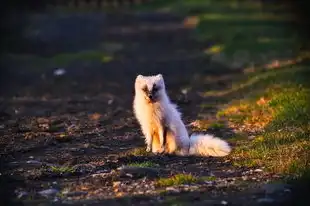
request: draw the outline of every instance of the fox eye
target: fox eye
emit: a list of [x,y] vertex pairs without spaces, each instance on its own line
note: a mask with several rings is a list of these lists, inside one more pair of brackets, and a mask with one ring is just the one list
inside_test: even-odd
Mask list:
[[158,85],[154,84],[153,87],[153,92],[157,92],[160,88]]
[[147,86],[143,86],[145,87],[142,87],[142,89],[145,93],[146,92],[148,91]]

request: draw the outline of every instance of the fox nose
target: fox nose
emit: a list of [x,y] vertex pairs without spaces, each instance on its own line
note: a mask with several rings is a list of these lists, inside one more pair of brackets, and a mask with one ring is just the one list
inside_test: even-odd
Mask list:
[[148,96],[151,100],[153,96],[154,95],[150,94]]

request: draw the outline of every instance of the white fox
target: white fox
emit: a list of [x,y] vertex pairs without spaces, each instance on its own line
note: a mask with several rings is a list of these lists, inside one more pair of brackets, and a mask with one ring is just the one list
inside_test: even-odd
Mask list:
[[156,153],[164,153],[180,155],[216,156],[226,156],[231,152],[231,148],[227,142],[211,135],[194,134],[189,137],[188,133],[179,113],[176,106],[170,100],[166,92],[164,80],[161,74],[150,76],[137,75],[135,82],[135,95],[133,105],[134,113],[141,127],[142,133],[144,134],[147,147],[145,151]]

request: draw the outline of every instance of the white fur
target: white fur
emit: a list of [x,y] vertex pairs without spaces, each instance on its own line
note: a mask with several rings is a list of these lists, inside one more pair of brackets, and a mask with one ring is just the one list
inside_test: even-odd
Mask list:
[[[158,129],[159,133],[163,136],[162,129],[165,125],[171,131],[174,140],[178,146],[178,148],[175,153],[181,155],[219,156],[225,156],[230,153],[231,149],[227,142],[211,135],[193,135],[189,137],[188,133],[179,113],[176,106],[172,103],[167,95],[165,88],[164,80],[161,74],[151,76],[146,76],[138,75],[135,82],[135,95],[133,105],[134,113],[141,127],[142,133],[144,134],[147,147],[147,151],[151,151],[155,153],[160,153],[164,151],[164,148],[155,148],[152,144],[152,131]],[[154,84],[159,86],[161,88],[157,93],[155,102],[150,102],[142,89],[144,87],[151,89]]]
[[231,151],[231,148],[228,143],[218,138],[211,135],[205,134],[207,135],[199,134],[192,134],[190,138],[190,147],[189,154],[192,155],[199,154],[203,156],[218,156],[216,157],[224,156],[228,155]]

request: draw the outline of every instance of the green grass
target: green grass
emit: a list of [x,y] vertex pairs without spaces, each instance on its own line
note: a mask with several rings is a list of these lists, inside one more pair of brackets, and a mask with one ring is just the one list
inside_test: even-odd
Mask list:
[[69,53],[59,54],[55,56],[48,60],[58,65],[66,65],[72,62],[80,60],[85,61],[100,61],[104,63],[111,61],[113,58],[101,52],[97,51],[80,51],[82,52],[73,53]]
[[139,162],[141,163],[136,162],[128,164],[128,166],[141,167],[158,167],[159,165],[150,161],[147,161],[143,162]]
[[138,147],[140,148],[135,148],[124,153],[126,154],[123,155],[127,155],[142,156],[146,156],[150,154],[146,151],[146,147]]
[[234,65],[240,65],[247,67],[253,64],[258,65],[264,64],[270,61],[275,57],[280,58],[290,57],[299,51],[301,45],[298,42],[298,33],[289,27],[293,20],[285,6],[266,4],[262,5],[257,1],[248,1],[242,2],[226,0],[227,1],[203,0],[176,0],[172,1],[158,1],[145,5],[138,6],[136,10],[161,10],[165,9],[174,12],[178,13],[184,16],[195,16],[199,21],[194,30],[193,38],[202,42],[213,42],[213,44],[206,48],[206,52],[213,47],[220,45],[221,49],[217,50],[213,53],[205,52],[209,55],[215,55],[220,52],[224,57],[221,61],[229,66]]
[[215,121],[211,122],[208,120],[197,120],[195,124],[196,125],[192,125],[195,127],[194,130],[202,131],[210,129],[222,129],[226,127],[226,126],[223,122],[219,121]]
[[157,180],[157,186],[161,187],[174,186],[185,184],[191,184],[196,183],[200,180],[199,178],[194,176],[190,174],[178,174],[171,177],[165,178],[161,178]]
[[215,181],[216,179],[216,177],[214,176],[204,176],[199,178],[201,179],[199,180],[208,181]]
[[[310,145],[310,103],[310,85],[307,78],[310,74],[309,68],[302,65],[295,65],[288,68],[275,70],[260,74],[256,74],[256,81],[249,84],[245,87],[241,87],[235,91],[241,93],[246,97],[241,100],[233,102],[227,107],[218,112],[218,116],[227,118],[232,127],[240,128],[242,125],[247,132],[256,129],[259,135],[253,141],[245,142],[243,140],[233,152],[232,156],[237,166],[264,166],[272,171],[293,176],[300,176],[308,171],[310,164],[310,157],[309,153]],[[255,77],[252,74],[249,80]]]
[[113,57],[104,53],[105,52],[97,51],[79,51],[81,52],[69,53],[61,53],[54,56],[48,57],[40,57],[35,55],[21,54],[7,54],[1,58],[5,59],[5,58],[21,63],[19,64],[30,66],[30,68],[34,69],[38,69],[42,70],[42,68],[53,67],[64,67],[68,66],[73,63],[80,62],[96,62],[107,63],[113,61]]
[[211,123],[209,126],[209,129],[221,129],[225,128],[225,125],[223,123],[217,122],[213,122],[215,123]]
[[[224,118],[229,122],[228,126],[238,129],[245,128],[230,141],[238,144],[231,156],[236,166],[263,166],[275,172],[299,176],[306,172],[309,166],[310,127],[309,123],[310,117],[310,93],[308,79],[310,73],[308,68],[297,60],[285,65],[273,66],[266,72],[267,65],[276,60],[287,60],[296,59],[300,54],[301,45],[298,34],[289,25],[294,21],[285,6],[266,4],[262,5],[257,1],[247,1],[243,2],[233,1],[197,0],[176,0],[174,1],[157,1],[152,4],[138,6],[137,9],[143,10],[163,10],[180,13],[185,17],[194,16],[197,23],[193,28],[193,34],[192,38],[202,43],[207,42],[214,42],[210,46],[205,48],[204,52],[206,56],[217,57],[221,55],[217,60],[228,67],[239,64],[246,72],[248,67],[254,68],[251,74],[240,75],[230,88],[218,91],[206,91],[203,96],[208,97],[212,96],[221,99],[230,99],[231,101],[226,108],[220,110],[217,115],[218,120]],[[223,124],[199,122],[198,129],[205,129],[210,127],[222,128]],[[258,136],[252,141],[247,138],[245,134],[255,131]],[[174,179],[167,180],[171,185]]]
[[75,171],[74,168],[73,168],[69,166],[51,166],[50,168],[51,172],[59,174],[69,173],[73,173]]
[[162,187],[174,186],[186,184],[193,184],[206,181],[215,181],[216,179],[216,177],[212,176],[204,176],[200,177],[194,176],[190,174],[176,174],[176,175],[166,178],[161,178],[156,181],[157,186]]

